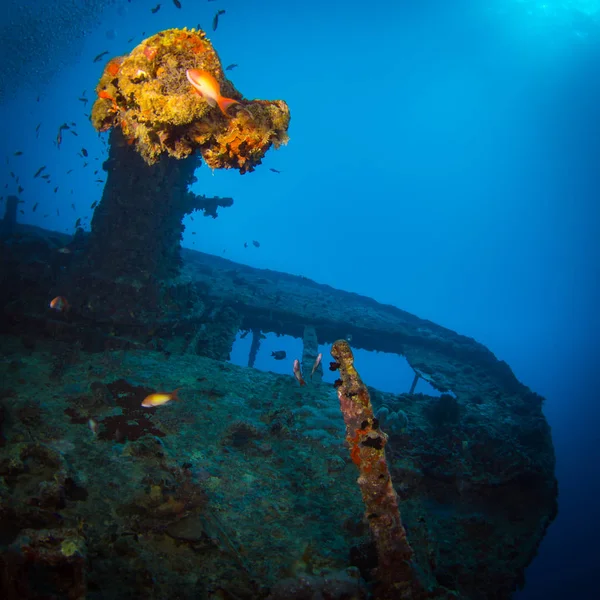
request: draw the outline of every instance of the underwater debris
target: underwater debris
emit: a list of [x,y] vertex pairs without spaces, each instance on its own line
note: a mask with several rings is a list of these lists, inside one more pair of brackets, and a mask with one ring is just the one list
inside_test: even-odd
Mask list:
[[[290,117],[289,108],[283,100],[245,100],[226,77],[218,56],[202,30],[170,29],[158,33],[143,41],[128,55],[114,58],[107,63],[96,89],[98,97],[92,108],[91,119],[93,125],[99,132],[119,127],[128,143],[133,146],[149,165],[156,163],[161,155],[167,154],[178,159],[184,158],[198,151],[210,168],[236,168],[242,173],[252,171],[272,145],[276,147],[286,143]],[[208,99],[196,91],[185,76],[188,70],[208,73],[219,89],[218,94],[235,101],[226,116]]]
[[332,346],[331,355],[339,365],[340,379],[336,388],[346,427],[346,439],[350,447],[351,459],[361,472],[358,481],[365,506],[365,514],[377,552],[377,567],[374,571],[375,581],[375,598],[392,600],[398,598],[410,599],[424,597],[422,585],[412,565],[413,551],[406,537],[400,514],[396,493],[393,487],[385,456],[386,434],[381,431],[374,415],[368,390],[354,367],[354,357],[347,340],[338,340]]

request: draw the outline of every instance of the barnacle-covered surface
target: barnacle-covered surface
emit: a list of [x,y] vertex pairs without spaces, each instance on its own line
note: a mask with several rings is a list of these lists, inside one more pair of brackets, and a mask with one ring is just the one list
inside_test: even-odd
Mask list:
[[[286,142],[290,115],[287,104],[281,100],[245,100],[225,76],[218,55],[202,30],[170,29],[158,33],[142,42],[128,55],[111,59],[107,64],[96,88],[98,98],[92,107],[91,120],[96,130],[105,131],[113,127],[120,127],[128,140],[150,165],[164,153],[176,158],[184,158],[198,150],[210,168],[234,168],[243,173],[252,171],[272,145],[278,147]],[[220,84],[221,94],[240,103],[229,108],[230,118],[223,115],[219,109],[212,107],[192,87],[186,77],[186,69],[198,69],[210,72]]]

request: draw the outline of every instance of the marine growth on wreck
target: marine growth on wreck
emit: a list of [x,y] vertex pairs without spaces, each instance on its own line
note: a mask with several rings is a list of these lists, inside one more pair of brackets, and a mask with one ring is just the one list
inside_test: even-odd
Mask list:
[[[198,210],[215,219],[218,209],[232,207],[234,198],[198,196],[189,191],[201,158],[212,169],[254,170],[269,148],[286,144],[290,113],[284,100],[246,100],[226,77],[217,54],[202,30],[169,29],[145,39],[127,55],[111,59],[103,69],[90,119],[97,132],[110,131],[105,185],[88,233],[79,228],[73,236],[18,223],[18,196],[9,196],[0,230],[0,326],[0,597],[87,600],[150,598],[186,600],[424,600],[510,600],[557,510],[554,448],[539,396],[518,381],[508,365],[477,341],[394,307],[283,272],[256,268],[181,247],[182,217]],[[355,350],[386,352],[405,359],[415,379],[403,393],[386,393],[368,386],[359,375]],[[301,339],[302,352],[292,361],[285,351],[272,352],[273,360],[290,360],[290,373],[283,375],[252,368],[267,334]],[[251,335],[247,367],[229,361],[235,341]],[[344,238],[337,237],[333,265],[344,264]],[[333,385],[323,380],[326,365],[338,378]],[[435,393],[415,391],[419,381],[427,381]]]
[[[128,142],[133,145],[148,164],[153,164],[163,154],[180,159],[198,151],[208,166],[214,169],[233,168],[245,173],[253,170],[271,146],[277,147],[286,143],[290,114],[287,104],[282,100],[246,100],[225,76],[219,57],[203,31],[183,28],[162,31],[144,40],[127,55],[114,58],[108,62],[96,89],[98,97],[93,106],[91,114],[92,125],[100,132],[119,126]],[[190,70],[198,70],[209,74],[217,81],[221,95],[237,101],[225,113],[209,103],[190,83],[185,73]]]

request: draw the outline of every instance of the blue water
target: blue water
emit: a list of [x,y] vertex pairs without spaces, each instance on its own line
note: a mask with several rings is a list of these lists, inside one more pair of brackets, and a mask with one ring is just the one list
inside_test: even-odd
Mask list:
[[[479,340],[510,365],[519,379],[547,399],[543,410],[552,427],[560,489],[560,510],[527,574],[527,586],[518,599],[595,598],[595,570],[600,562],[600,452],[598,443],[600,416],[600,320],[597,310],[600,298],[600,2],[423,0],[415,1],[291,1],[181,0],[182,10],[165,0],[156,15],[150,12],[156,1],[115,2],[89,26],[89,34],[66,51],[61,45],[40,51],[67,54],[66,63],[44,83],[30,76],[32,64],[23,63],[23,81],[15,75],[2,86],[10,90],[1,104],[2,134],[0,139],[2,195],[17,192],[13,172],[24,188],[21,221],[72,233],[78,217],[89,230],[90,205],[101,197],[102,185],[93,173],[106,157],[105,137],[97,135],[83,114],[90,111],[78,99],[85,89],[89,99],[105,64],[92,59],[106,49],[109,57],[127,52],[145,36],[165,28],[203,25],[224,64],[239,64],[229,77],[247,98],[285,99],[292,113],[289,145],[269,153],[254,173],[197,171],[196,193],[234,197],[236,203],[215,219],[187,219],[183,245],[261,268],[283,270],[389,303]],[[407,391],[412,376],[398,357],[361,353],[361,375],[372,385],[388,391]],[[289,368],[269,359],[272,349],[298,353],[298,340],[268,339],[255,366],[273,370]],[[78,137],[64,133],[60,150],[54,144],[60,123],[76,121]],[[32,176],[42,164],[52,176],[51,184]],[[216,8],[227,9],[214,33],[210,27]],[[78,154],[84,146],[89,153],[87,168]],[[39,2],[39,11],[52,10],[52,3]],[[4,43],[2,53],[14,51]]]

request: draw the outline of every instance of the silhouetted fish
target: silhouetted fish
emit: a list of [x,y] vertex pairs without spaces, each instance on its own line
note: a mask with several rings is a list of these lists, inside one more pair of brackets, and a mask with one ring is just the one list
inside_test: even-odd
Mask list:
[[104,51],[97,55],[93,60],[94,64],[95,63],[101,60],[103,57],[109,53],[108,49],[107,51]]
[[213,24],[212,22],[213,30],[214,31],[216,31],[219,21],[219,16],[226,13],[225,9],[221,9],[216,12],[216,13],[213,19]]

